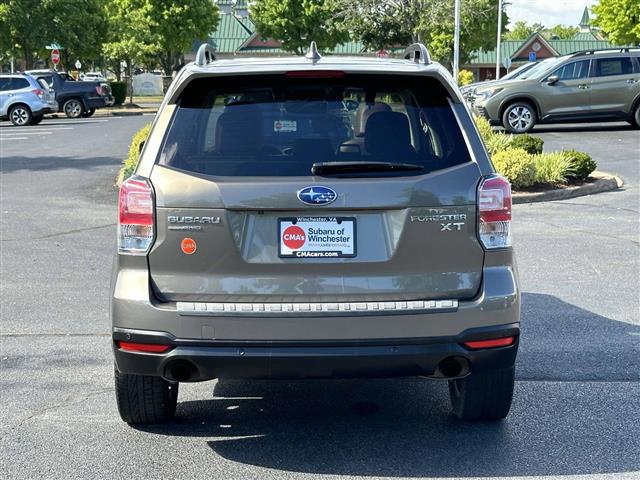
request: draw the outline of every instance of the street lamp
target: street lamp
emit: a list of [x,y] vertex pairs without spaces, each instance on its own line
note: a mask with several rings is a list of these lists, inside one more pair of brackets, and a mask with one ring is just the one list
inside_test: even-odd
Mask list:
[[496,80],[500,79],[500,70],[501,48],[501,40],[502,18],[502,0],[498,0],[498,19],[497,36],[496,59],[496,73],[495,78]]

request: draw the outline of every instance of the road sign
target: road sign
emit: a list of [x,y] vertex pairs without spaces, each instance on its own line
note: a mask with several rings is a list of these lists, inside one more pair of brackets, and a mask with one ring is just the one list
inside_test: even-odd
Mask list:
[[80,61],[78,60],[76,60],[75,65],[76,69],[79,70],[80,70],[80,69],[82,65]]
[[59,50],[57,49],[53,49],[51,53],[51,59],[53,64],[57,66],[58,65],[60,61],[60,57]]
[[529,62],[535,62],[536,60],[536,53],[535,51],[531,51],[530,53],[529,51]]
[[502,63],[505,69],[508,70],[511,68],[512,62],[511,58],[507,57],[504,57]]
[[381,58],[385,58],[389,57],[389,52],[383,49],[380,49],[376,54],[376,56]]

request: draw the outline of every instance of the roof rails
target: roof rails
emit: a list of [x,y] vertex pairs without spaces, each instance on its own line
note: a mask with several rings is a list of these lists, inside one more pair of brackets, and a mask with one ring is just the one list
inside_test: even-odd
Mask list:
[[591,55],[600,52],[625,53],[629,53],[632,50],[636,50],[640,51],[640,47],[623,47],[619,48],[613,48],[593,49],[577,51],[573,52],[568,55],[572,56],[587,55]]
[[215,61],[216,60],[213,49],[208,43],[203,43],[199,48],[196,54],[195,61],[194,60],[195,65],[202,66],[206,65]]
[[414,43],[405,49],[403,54],[403,58],[413,61],[415,63],[421,63],[427,65],[431,63],[430,55],[426,47],[421,43]]

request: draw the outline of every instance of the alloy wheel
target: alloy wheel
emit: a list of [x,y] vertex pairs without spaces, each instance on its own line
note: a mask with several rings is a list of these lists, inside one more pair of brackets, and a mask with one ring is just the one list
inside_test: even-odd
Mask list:
[[24,107],[19,107],[12,110],[11,117],[12,122],[16,125],[25,125],[28,121],[29,117],[29,113]]
[[510,109],[507,116],[507,120],[510,126],[516,131],[525,131],[531,124],[533,120],[533,116],[531,110],[527,106],[521,105],[516,105]]

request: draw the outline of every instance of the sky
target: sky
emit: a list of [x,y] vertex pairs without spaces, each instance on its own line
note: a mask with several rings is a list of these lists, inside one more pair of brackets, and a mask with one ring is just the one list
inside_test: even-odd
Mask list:
[[597,1],[595,0],[504,0],[507,4],[507,13],[509,17],[511,25],[520,20],[525,21],[530,24],[535,23],[541,23],[546,26],[550,27],[559,24],[577,26],[581,18],[585,6],[592,7]]

